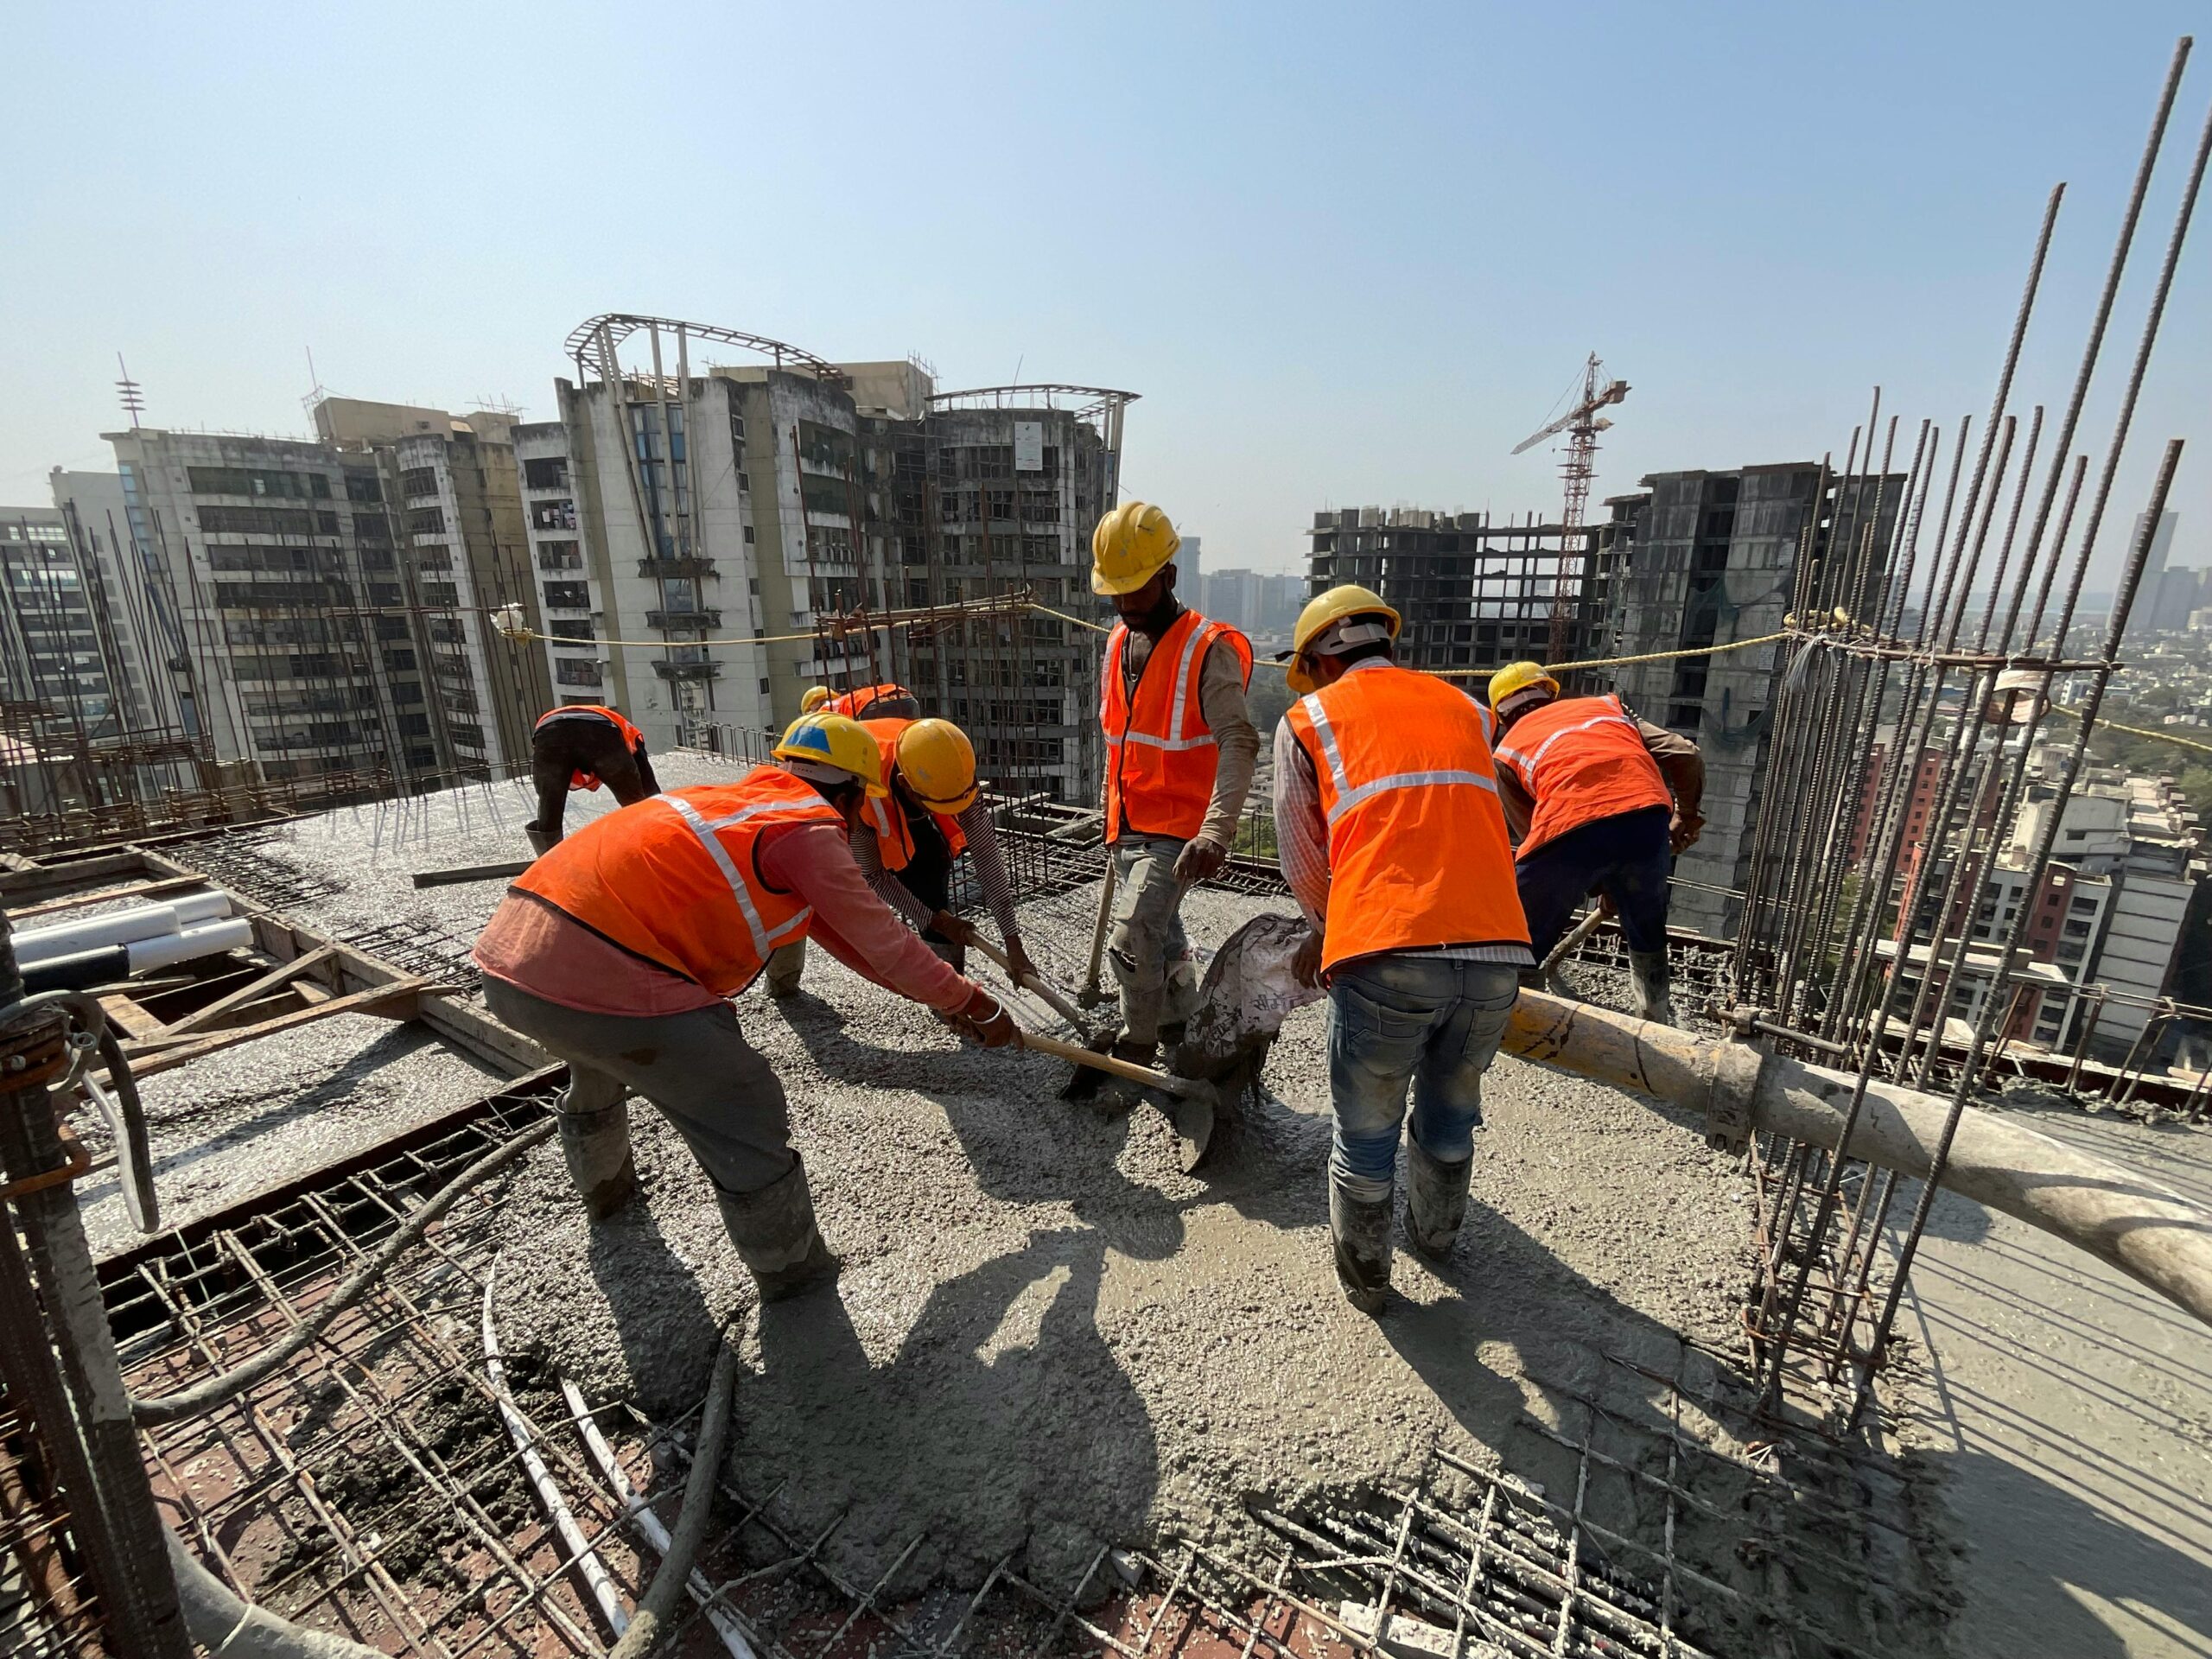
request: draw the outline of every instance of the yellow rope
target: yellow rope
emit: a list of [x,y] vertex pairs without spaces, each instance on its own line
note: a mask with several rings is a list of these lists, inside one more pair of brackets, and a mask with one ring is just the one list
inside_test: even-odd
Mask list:
[[[2134,736],[2167,742],[2212,755],[2212,745],[2164,731],[2139,728],[2108,720],[2100,719],[2097,729],[2123,732]],[[2050,706],[2051,711],[2077,721],[2082,717],[2078,711],[2053,702]]]

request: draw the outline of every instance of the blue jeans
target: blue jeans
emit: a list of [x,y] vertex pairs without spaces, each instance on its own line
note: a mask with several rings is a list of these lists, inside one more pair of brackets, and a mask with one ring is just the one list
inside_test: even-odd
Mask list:
[[1331,982],[1328,1052],[1334,1124],[1331,1170],[1332,1184],[1358,1200],[1386,1199],[1392,1190],[1409,1080],[1413,1085],[1412,1135],[1418,1144],[1440,1163],[1461,1163],[1472,1156],[1472,1131],[1480,1122],[1480,1078],[1495,1055],[1518,990],[1518,970],[1512,965],[1389,953],[1347,963],[1335,971]]

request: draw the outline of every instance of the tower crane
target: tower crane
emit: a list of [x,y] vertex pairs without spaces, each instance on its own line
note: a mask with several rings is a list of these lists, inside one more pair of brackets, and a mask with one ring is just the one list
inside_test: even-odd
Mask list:
[[1567,650],[1571,598],[1564,564],[1575,532],[1581,529],[1593,474],[1598,435],[1613,424],[1599,412],[1623,401],[1630,389],[1625,379],[1605,380],[1601,359],[1592,352],[1585,366],[1580,399],[1568,412],[1522,442],[1511,453],[1517,455],[1564,431],[1570,438],[1562,470],[1565,484],[1560,568],[1554,578],[1549,644],[1551,658],[1557,660]]

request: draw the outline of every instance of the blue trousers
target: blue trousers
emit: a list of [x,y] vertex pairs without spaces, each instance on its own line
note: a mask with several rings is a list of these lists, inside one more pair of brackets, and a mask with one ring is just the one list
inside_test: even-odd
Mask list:
[[1472,1131],[1480,1122],[1481,1077],[1495,1056],[1518,989],[1518,970],[1511,965],[1390,953],[1345,963],[1331,976],[1328,1053],[1334,1123],[1331,1166],[1332,1182],[1353,1198],[1370,1201],[1389,1197],[1410,1082],[1413,1087],[1412,1135],[1440,1163],[1462,1163],[1472,1156]]
[[1585,897],[1601,893],[1611,897],[1630,951],[1658,952],[1665,950],[1669,878],[1672,867],[1669,807],[1654,806],[1596,820],[1548,841],[1516,862],[1516,881],[1535,956],[1540,963],[1565,932],[1570,917]]

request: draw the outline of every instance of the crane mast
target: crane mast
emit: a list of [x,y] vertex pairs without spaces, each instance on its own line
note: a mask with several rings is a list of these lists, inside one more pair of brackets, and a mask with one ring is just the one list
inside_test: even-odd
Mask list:
[[1554,577],[1549,637],[1549,657],[1556,662],[1567,651],[1574,594],[1569,588],[1566,564],[1568,553],[1583,526],[1592,479],[1599,435],[1612,424],[1600,411],[1624,400],[1630,387],[1624,379],[1605,380],[1601,359],[1592,352],[1586,359],[1580,397],[1569,412],[1515,447],[1516,455],[1561,432],[1567,433],[1568,443],[1562,467],[1564,487],[1560,563]]

